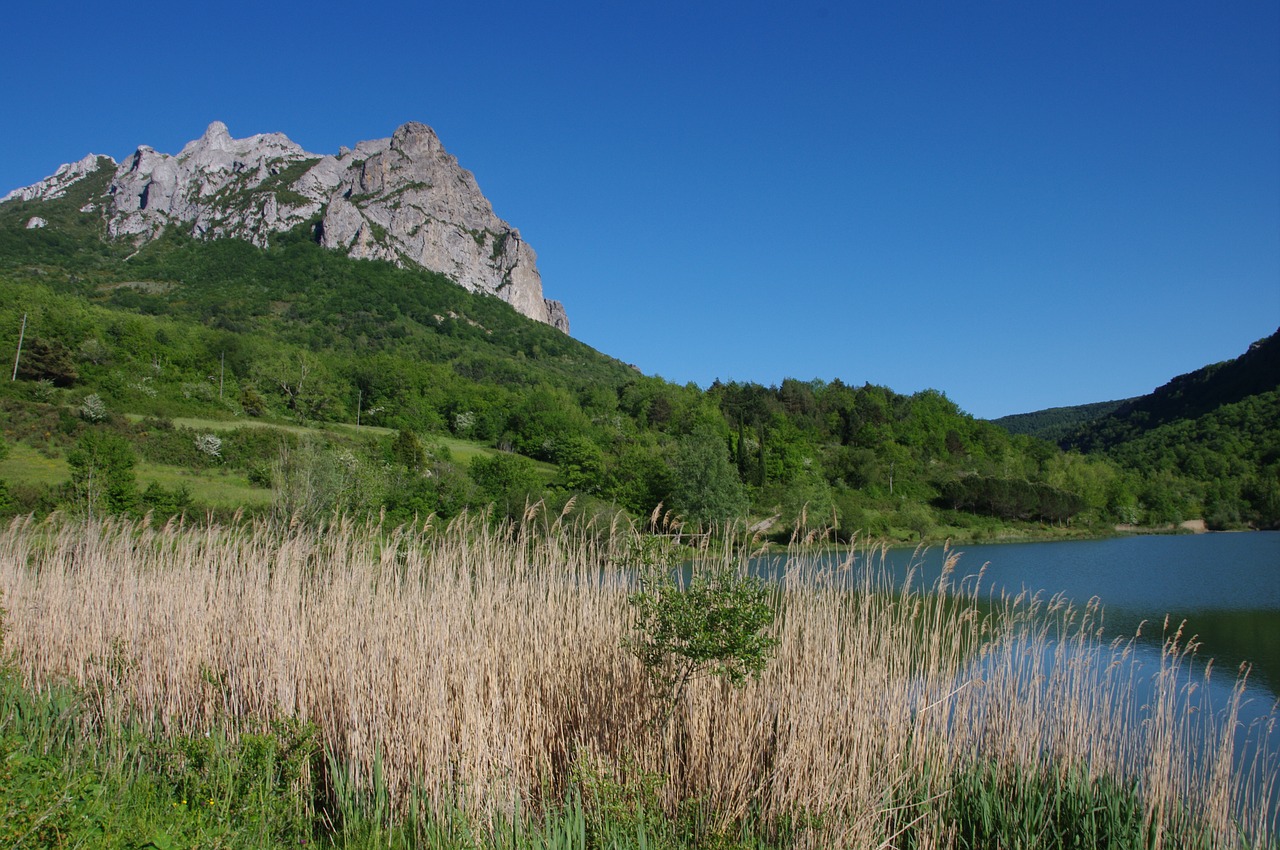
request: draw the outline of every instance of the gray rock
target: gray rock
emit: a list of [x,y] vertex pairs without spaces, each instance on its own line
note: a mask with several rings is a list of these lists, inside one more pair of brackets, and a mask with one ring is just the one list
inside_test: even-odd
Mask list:
[[24,228],[29,230],[33,229],[45,228],[48,224],[46,219],[36,216],[29,219]]

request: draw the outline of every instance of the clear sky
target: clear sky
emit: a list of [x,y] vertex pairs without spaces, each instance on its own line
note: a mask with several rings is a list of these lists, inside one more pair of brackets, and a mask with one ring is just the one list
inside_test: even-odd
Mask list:
[[785,377],[878,383],[907,394],[931,386],[983,418],[1141,394],[1188,370],[1233,357],[1280,326],[1280,5],[1271,0],[1228,2],[756,2],[365,2],[135,3],[22,3],[6,11],[0,68],[0,193],[37,180],[91,151],[124,158],[142,143],[172,154],[217,118],[237,137],[278,130],[317,154],[389,135],[406,120],[427,122],[537,252],[546,295],[565,302],[576,337],[651,374],[705,386],[715,379],[778,383]]

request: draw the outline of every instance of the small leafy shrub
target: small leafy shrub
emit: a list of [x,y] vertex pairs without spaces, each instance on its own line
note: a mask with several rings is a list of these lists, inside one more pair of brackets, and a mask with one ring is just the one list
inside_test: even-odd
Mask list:
[[246,414],[252,417],[261,417],[266,413],[267,407],[266,401],[253,387],[245,387],[240,396],[240,403],[241,407]]
[[193,501],[192,495],[185,482],[171,490],[155,482],[151,482],[142,493],[140,498],[143,509],[152,511],[161,516],[172,516],[183,513],[192,507]]
[[629,597],[636,616],[633,636],[625,641],[625,647],[641,661],[657,686],[669,713],[690,680],[703,675],[715,675],[738,687],[762,672],[777,641],[767,633],[775,618],[770,589],[762,580],[729,566],[697,567],[687,582],[681,582],[671,569],[659,566],[646,569],[638,579],[640,589]]
[[32,396],[38,401],[44,403],[53,403],[57,398],[58,394],[57,387],[51,379],[47,378],[40,378],[32,384]]
[[130,444],[117,434],[105,431],[89,430],[83,434],[67,457],[71,478],[69,487],[71,504],[92,516],[96,514],[125,512],[134,507],[138,498],[135,473],[136,457]]
[[268,489],[273,487],[274,483],[270,466],[266,464],[256,464],[248,469],[247,474],[247,481],[253,486]]

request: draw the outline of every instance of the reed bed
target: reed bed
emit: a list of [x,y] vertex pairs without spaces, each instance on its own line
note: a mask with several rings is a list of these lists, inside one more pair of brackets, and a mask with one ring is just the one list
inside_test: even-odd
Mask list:
[[[392,529],[340,520],[321,530],[268,522],[233,527],[16,519],[0,535],[0,594],[6,610],[4,648],[27,688],[39,692],[70,681],[90,695],[97,724],[146,723],[158,735],[193,735],[217,727],[253,732],[285,717],[315,724],[342,787],[379,788],[395,809],[419,804],[488,824],[566,804],[585,775],[627,788],[660,777],[657,794],[670,812],[692,800],[719,825],[792,823],[796,842],[816,846],[901,846],[950,846],[958,842],[952,802],[964,776],[987,770],[997,783],[1045,774],[1132,788],[1141,804],[1148,846],[1271,846],[1276,834],[1275,711],[1249,731],[1238,729],[1243,682],[1221,706],[1204,704],[1205,674],[1192,666],[1194,644],[1172,628],[1156,669],[1142,671],[1133,662],[1135,643],[1102,641],[1100,609],[1055,599],[985,596],[978,576],[959,579],[954,556],[933,586],[892,580],[872,549],[851,549],[842,564],[792,551],[780,566],[775,656],[761,677],[739,690],[710,677],[694,681],[671,712],[656,710],[654,686],[639,662],[622,647],[634,623],[628,595],[641,538],[634,529],[567,524],[530,514],[522,525],[496,528],[484,516]],[[746,555],[703,550],[700,560],[745,565]]]

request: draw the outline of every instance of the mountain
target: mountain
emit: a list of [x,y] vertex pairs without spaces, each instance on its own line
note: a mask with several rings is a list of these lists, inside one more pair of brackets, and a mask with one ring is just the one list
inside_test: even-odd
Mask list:
[[971,418],[936,390],[902,396],[884,387],[786,379],[778,386],[719,382],[705,391],[652,378],[569,337],[560,306],[543,300],[532,252],[493,209],[427,126],[405,124],[391,138],[316,157],[279,134],[235,140],[220,123],[172,157],[144,147],[123,163],[93,154],[0,201],[0,349],[11,351],[17,379],[0,382],[0,422],[22,470],[9,509],[45,511],[68,503],[67,488],[48,488],[45,459],[67,457],[87,432],[113,431],[149,464],[234,472],[246,486],[279,485],[281,432],[228,428],[219,458],[201,456],[204,435],[175,424],[176,419],[334,428],[345,422],[398,430],[396,457],[416,458],[411,439],[462,441],[464,456],[491,454],[501,468],[453,463],[440,451],[430,471],[391,463],[391,436],[364,435],[345,447],[315,435],[313,465],[333,486],[324,510],[386,510],[401,521],[501,500],[509,509],[541,494],[588,511],[623,508],[642,518],[663,506],[686,518],[720,522],[745,509],[755,518],[776,518],[780,540],[816,521],[835,523],[839,534],[906,541],[989,538],[1022,529],[1108,528],[1116,523],[1158,525],[1202,518],[1213,528],[1280,527],[1280,420],[1276,338],[1266,339],[1237,361],[1208,367],[1111,411],[1075,409],[1083,420],[1106,412],[1077,435],[1085,457]]
[[[1196,420],[1229,406],[1280,390],[1280,330],[1270,336],[1254,343],[1239,358],[1215,364],[1178,376],[1149,394],[1125,402],[1109,413],[1088,423],[1062,441],[1064,446],[1086,451],[1105,450],[1140,437],[1147,433],[1181,421]],[[1280,409],[1274,412],[1280,418]]]
[[1146,396],[1130,400],[1108,414],[1088,423],[1061,442],[1063,447],[1105,457],[1138,475],[1146,492],[1139,494],[1150,519],[1167,522],[1190,516],[1202,516],[1211,528],[1280,527],[1280,331],[1251,345],[1242,356],[1179,376]]
[[1008,415],[990,421],[1012,434],[1036,437],[1056,443],[1064,439],[1085,425],[1114,411],[1130,400],[1116,400],[1073,406],[1051,408],[1028,413]]
[[76,195],[84,202],[78,212],[100,218],[104,238],[140,247],[173,228],[200,240],[236,238],[265,248],[272,235],[306,226],[319,245],[343,251],[353,258],[386,260],[403,267],[419,267],[443,274],[470,291],[495,295],[526,316],[569,333],[568,319],[562,303],[544,298],[534,251],[511,225],[497,217],[475,180],[444,148],[433,130],[422,123],[405,123],[388,139],[364,141],[335,155],[313,155],[278,132],[234,139],[224,124],[216,121],[174,156],[143,146],[123,162],[93,154],[63,166],[43,181],[8,193],[0,205],[20,204],[28,228],[57,227],[43,211],[43,204]]

